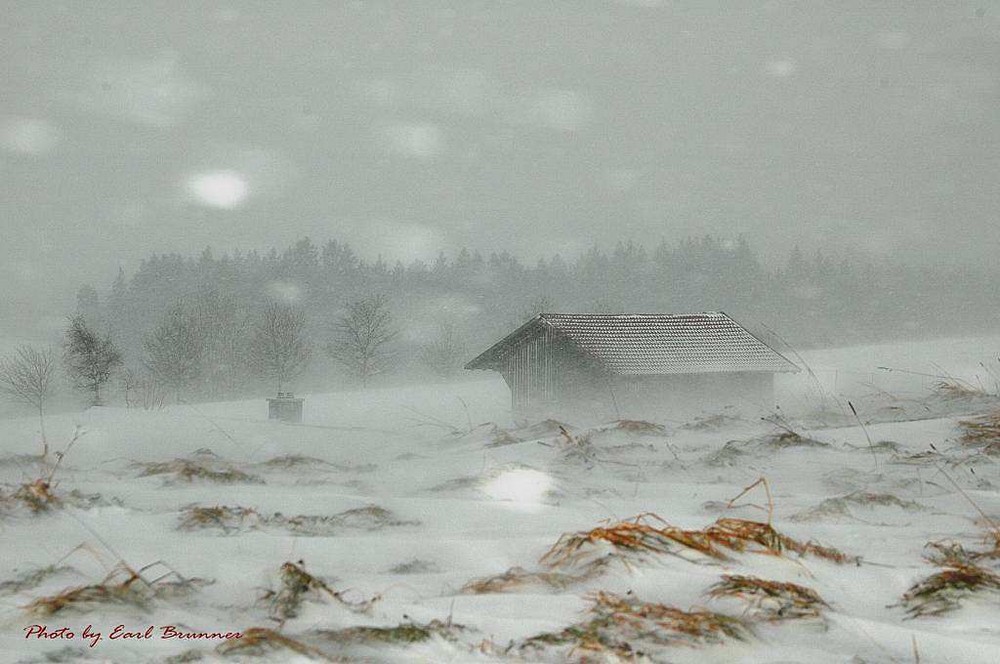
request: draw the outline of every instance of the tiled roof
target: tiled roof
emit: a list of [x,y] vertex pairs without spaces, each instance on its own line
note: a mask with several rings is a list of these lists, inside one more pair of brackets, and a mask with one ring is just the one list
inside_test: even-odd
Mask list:
[[[622,375],[645,375],[726,372],[795,372],[798,367],[758,339],[721,311],[690,314],[541,314],[532,321],[549,327],[575,344],[584,352],[606,366],[612,373]],[[490,358],[498,358],[504,349],[520,335],[537,328],[529,323],[471,362],[467,368],[488,368]]]

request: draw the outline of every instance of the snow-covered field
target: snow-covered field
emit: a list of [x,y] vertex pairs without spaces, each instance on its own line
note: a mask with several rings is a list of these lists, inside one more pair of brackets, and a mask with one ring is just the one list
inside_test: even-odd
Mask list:
[[[614,661],[618,657],[677,662],[1000,662],[1000,589],[945,590],[934,605],[903,597],[916,584],[944,570],[967,573],[1000,569],[989,533],[1000,517],[998,458],[959,441],[961,420],[994,409],[995,401],[983,395],[933,393],[929,374],[948,374],[992,390],[1000,340],[993,337],[805,353],[816,379],[805,372],[777,384],[777,412],[663,423],[663,429],[634,423],[512,423],[506,387],[497,379],[307,396],[303,425],[268,423],[264,400],[172,407],[156,412],[103,408],[55,416],[46,424],[56,451],[80,434],[52,476],[51,490],[16,491],[53,471],[37,462],[37,423],[31,419],[0,421],[0,658],[4,661],[290,661],[328,658],[369,661]],[[753,589],[775,591],[777,585],[743,581],[742,596],[708,595],[726,575],[792,583],[780,597],[753,601]],[[161,638],[169,625],[179,633],[243,632],[238,641]],[[840,550],[843,561],[778,538],[767,526],[768,519],[778,534]],[[71,638],[24,638],[32,624],[73,632]],[[599,528],[609,528],[552,551],[562,535]],[[645,528],[612,526],[646,512]],[[926,545],[947,540],[963,545],[946,554]],[[117,625],[132,633],[152,638],[110,638]],[[953,599],[958,605],[939,615],[921,615]],[[755,528],[756,542],[733,536],[740,529]]]

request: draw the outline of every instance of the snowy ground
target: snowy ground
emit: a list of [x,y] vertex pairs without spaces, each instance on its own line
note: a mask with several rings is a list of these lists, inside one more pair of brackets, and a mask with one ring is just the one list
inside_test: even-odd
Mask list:
[[[641,661],[698,662],[1000,662],[1000,594],[994,589],[958,597],[958,607],[941,615],[912,616],[901,598],[913,585],[943,569],[927,559],[929,542],[954,539],[969,552],[990,551],[988,516],[1000,523],[999,458],[959,443],[959,421],[996,407],[985,396],[933,394],[929,377],[878,370],[878,366],[959,377],[989,387],[1000,338],[822,351],[805,356],[817,378],[804,373],[778,384],[779,418],[719,417],[636,432],[611,423],[566,422],[566,434],[549,422],[518,427],[510,421],[507,391],[498,380],[308,396],[303,425],[268,423],[263,401],[173,407],[157,412],[103,408],[53,417],[47,427],[56,450],[82,432],[54,474],[51,491],[61,506],[36,513],[13,493],[49,471],[36,461],[37,424],[31,419],[0,421],[0,658],[4,661],[290,661],[328,658],[369,661],[614,661],[615,629]],[[772,492],[774,529],[801,542],[815,541],[861,559],[837,563],[809,553],[720,550],[718,559],[680,545],[634,552],[599,541],[580,545],[576,560],[552,567],[539,561],[564,533],[585,531],[650,511],[681,529],[700,530],[724,517],[766,522],[768,502],[761,484],[730,506],[726,502],[763,476]],[[735,617],[731,635],[697,639],[635,616],[617,616],[599,629],[590,623],[597,590],[625,599]],[[707,596],[725,574],[797,583],[822,597],[816,616],[796,618],[773,599],[752,607],[744,599]],[[159,638],[168,624],[183,632],[244,632],[243,644]],[[73,638],[24,639],[32,624],[72,630]],[[153,625],[152,639],[109,639],[118,624],[140,634]],[[156,563],[131,582],[122,570],[101,586],[110,569],[122,562],[134,570]],[[93,648],[81,635],[85,626],[103,635]],[[998,558],[982,557],[978,569],[997,570]],[[513,570],[521,569],[474,589],[465,586]],[[849,397],[867,426],[859,426],[846,405]]]

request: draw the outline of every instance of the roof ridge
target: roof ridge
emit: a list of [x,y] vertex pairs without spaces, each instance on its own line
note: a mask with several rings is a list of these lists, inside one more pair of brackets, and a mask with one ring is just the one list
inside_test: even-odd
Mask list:
[[798,367],[723,311],[704,311],[688,313],[540,313],[469,363],[467,368],[487,368],[495,366],[504,353],[527,334],[534,334],[532,324],[551,329],[578,347],[580,351],[600,361],[613,374],[699,373],[723,371],[797,371]]
[[729,317],[724,311],[718,310],[707,311],[680,313],[658,313],[636,312],[615,313],[595,312],[545,312],[537,314],[537,317],[545,318],[553,316],[563,316],[567,317],[571,316],[584,317],[640,317],[671,318],[701,316],[724,316]]

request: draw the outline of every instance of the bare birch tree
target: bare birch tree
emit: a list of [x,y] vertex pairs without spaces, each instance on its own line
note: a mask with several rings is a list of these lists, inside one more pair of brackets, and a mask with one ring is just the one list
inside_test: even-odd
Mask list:
[[145,366],[159,384],[172,391],[178,403],[182,400],[182,393],[193,386],[202,375],[202,356],[203,340],[198,333],[193,318],[183,305],[179,302],[171,306],[152,332],[145,337],[143,345],[146,355],[144,361]]
[[50,396],[53,388],[52,379],[54,371],[53,353],[50,349],[40,350],[27,345],[19,347],[11,356],[0,361],[0,392],[12,400],[21,402],[31,406],[37,411],[39,419],[43,458],[48,456],[48,446],[45,429],[44,414],[45,403]]
[[101,389],[110,379],[114,371],[122,365],[122,355],[115,346],[109,333],[102,337],[90,328],[83,315],[78,314],[70,320],[70,325],[65,335],[64,348],[64,362],[74,387],[93,393],[92,405],[101,405]]
[[450,322],[440,324],[436,336],[422,348],[421,358],[426,366],[437,375],[444,377],[454,374],[462,365],[462,361],[467,350],[465,342],[456,325]]
[[126,368],[120,372],[121,385],[125,402],[128,409],[140,407],[146,410],[159,410],[163,408],[166,395],[162,387],[147,368],[138,369]]
[[305,336],[305,313],[290,305],[274,302],[265,306],[256,322],[250,346],[250,357],[258,373],[276,384],[278,392],[282,391],[283,385],[300,375],[306,368],[311,355],[311,348]]
[[380,373],[388,356],[386,346],[399,334],[394,328],[387,298],[380,294],[348,303],[346,313],[338,323],[338,337],[327,346],[328,353],[336,360],[345,365],[366,386],[373,376]]

